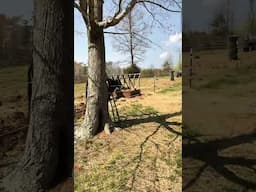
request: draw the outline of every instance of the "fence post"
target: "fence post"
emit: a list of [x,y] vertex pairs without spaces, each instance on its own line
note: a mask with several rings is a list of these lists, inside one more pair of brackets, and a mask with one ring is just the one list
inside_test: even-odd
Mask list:
[[156,75],[154,75],[154,92],[155,94],[156,84]]
[[189,77],[189,87],[192,88],[192,71],[193,57],[193,50],[191,47],[190,52],[190,62]]

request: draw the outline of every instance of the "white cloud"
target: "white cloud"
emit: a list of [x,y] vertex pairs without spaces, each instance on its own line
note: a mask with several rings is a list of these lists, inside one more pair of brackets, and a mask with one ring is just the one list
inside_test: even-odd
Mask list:
[[170,52],[164,51],[166,52],[164,52],[160,54],[160,58],[164,60],[168,59],[170,56]]
[[180,33],[175,33],[177,34],[170,35],[169,38],[169,42],[172,43],[176,43],[182,40],[182,34]]

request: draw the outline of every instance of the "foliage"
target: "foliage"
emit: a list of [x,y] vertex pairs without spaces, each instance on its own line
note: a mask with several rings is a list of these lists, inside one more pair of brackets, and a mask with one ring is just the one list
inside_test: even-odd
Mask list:
[[228,33],[228,29],[227,22],[223,13],[218,13],[214,18],[211,24],[212,29],[212,33],[217,36],[223,36],[225,37]]
[[0,49],[0,64],[1,66],[20,65],[28,65],[31,61],[32,49],[32,26],[27,24],[29,23],[26,20],[21,17],[17,16],[9,17],[0,14]]
[[134,65],[130,65],[130,66],[124,69],[124,73],[126,74],[135,73],[140,73],[141,69],[135,64]]
[[155,70],[151,68],[149,69],[145,69],[141,70],[141,75],[144,77],[153,77],[155,74]]
[[163,69],[164,71],[168,71],[168,73],[171,69],[171,63],[169,61],[165,61],[163,64]]
[[87,66],[86,66],[82,63],[74,62],[74,81],[77,83],[81,82],[85,82],[87,78]]
[[182,71],[182,62],[180,61],[175,67],[175,71]]
[[119,65],[111,61],[107,62],[106,63],[106,72],[109,77],[113,76],[111,75],[121,74],[121,68],[118,66]]

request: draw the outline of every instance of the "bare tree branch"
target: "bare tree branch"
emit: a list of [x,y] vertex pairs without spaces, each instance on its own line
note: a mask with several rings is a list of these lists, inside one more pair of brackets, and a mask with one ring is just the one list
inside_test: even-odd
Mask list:
[[129,4],[128,4],[126,8],[118,13],[116,13],[114,17],[108,18],[102,21],[98,22],[97,23],[99,27],[102,27],[107,28],[113,26],[117,24],[132,10],[135,6],[137,2],[137,0],[131,0]]
[[119,14],[121,13],[122,9],[122,4],[123,0],[119,0],[118,6],[118,10],[115,15],[114,17],[115,17]]
[[161,49],[162,50],[164,49],[158,44],[154,42],[150,39],[144,36],[137,33],[134,33],[135,35],[147,41],[153,45]]
[[116,32],[108,31],[104,31],[105,34],[120,35],[126,35],[130,33],[124,32]]
[[74,1],[74,8],[78,9],[79,12],[83,12],[82,11],[79,5]]
[[182,11],[180,10],[173,10],[166,7],[161,4],[157,3],[153,1],[147,0],[137,0],[137,3],[149,3],[159,7],[164,10],[166,11],[179,13]]
[[76,8],[81,14],[85,22],[86,26],[88,26],[89,20],[87,14],[87,5],[88,7],[87,1],[84,1],[80,0],[79,3],[80,1],[80,5],[76,2],[74,0],[74,8]]
[[[123,11],[122,8],[122,0],[119,0],[118,7],[118,11],[115,13],[113,17],[110,17],[98,22],[96,20],[97,25],[100,27],[106,28],[117,25],[135,6],[136,4],[141,3],[149,3],[159,7],[164,10],[166,11],[179,13],[182,11],[180,10],[174,10],[170,9],[159,3],[149,0],[131,0],[130,3],[129,2],[127,6]],[[180,9],[181,7],[177,1],[176,0],[172,0]]]
[[178,9],[182,9],[181,4],[176,0],[171,0],[180,8]]

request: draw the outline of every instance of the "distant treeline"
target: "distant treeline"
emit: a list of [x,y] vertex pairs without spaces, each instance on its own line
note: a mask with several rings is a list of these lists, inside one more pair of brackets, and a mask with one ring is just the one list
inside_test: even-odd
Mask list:
[[32,60],[32,26],[28,24],[28,21],[22,19],[22,17],[8,17],[4,15],[0,15],[0,66],[21,65],[28,65]]
[[190,49],[192,46],[194,50],[201,50],[220,49],[226,49],[228,45],[227,44],[227,37],[225,36],[217,36],[213,34],[204,32],[191,32],[187,33],[183,33],[183,52],[187,52],[191,50]]
[[256,17],[253,15],[249,16],[246,22],[239,25],[235,27],[230,24],[230,21],[227,21],[225,14],[220,12],[214,16],[212,21],[209,24],[207,31],[194,30],[184,27],[183,31],[182,42],[183,47],[182,50],[184,52],[188,52],[192,46],[195,51],[205,50],[220,49],[227,49],[229,45],[228,46],[229,40],[228,42],[229,36],[234,35],[239,36],[239,47],[243,47],[245,43],[245,40],[251,37],[256,35]]
[[[110,78],[113,75],[122,74],[122,73],[126,74],[133,73],[141,73],[141,76],[144,77],[164,76],[169,76],[171,70],[180,71],[181,71],[181,64],[177,66],[175,67],[177,68],[173,69],[165,63],[163,66],[163,68],[159,68],[155,69],[151,68],[145,69],[141,69],[137,66],[130,66],[126,68],[123,69],[121,68],[116,64],[116,65],[111,62],[107,62],[106,64],[107,70],[107,74]],[[86,81],[87,75],[87,65],[78,62],[74,62],[74,69],[75,83],[82,83]]]

